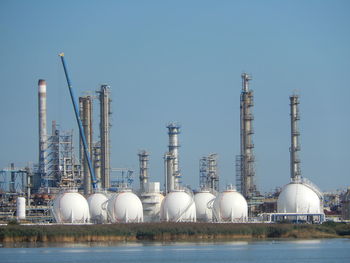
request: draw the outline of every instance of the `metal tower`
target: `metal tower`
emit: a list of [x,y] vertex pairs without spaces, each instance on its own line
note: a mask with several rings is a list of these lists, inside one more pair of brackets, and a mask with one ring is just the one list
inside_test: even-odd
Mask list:
[[44,176],[45,183],[45,187],[53,188],[70,187],[76,186],[76,183],[79,178],[79,171],[76,170],[76,164],[73,152],[73,131],[63,132],[58,129],[55,120],[52,123],[52,135],[48,139],[48,169],[45,178]]
[[139,159],[139,164],[140,170],[139,174],[140,184],[140,192],[143,193],[145,192],[145,184],[147,184],[148,180],[148,169],[149,153],[144,150],[143,150],[138,153]]
[[253,149],[254,149],[254,145],[252,140],[252,136],[254,132],[252,124],[254,118],[253,116],[252,109],[254,104],[253,99],[253,91],[249,89],[249,82],[252,78],[246,72],[241,75],[242,79],[242,90],[240,98],[240,132],[241,152],[240,156],[236,160],[236,164],[240,169],[240,179],[237,183],[237,187],[243,195],[244,197],[248,199],[252,197],[256,194],[256,186],[254,182],[255,171],[254,162],[255,159]]
[[298,106],[299,104],[299,96],[297,95],[293,95],[291,96],[290,97],[290,105],[291,127],[291,137],[290,158],[290,166],[291,172],[290,170],[292,182],[293,181],[300,181],[301,177],[300,162],[300,160],[298,156],[298,153],[300,150],[299,138],[300,134],[298,128],[298,122],[300,119]]
[[100,129],[101,151],[101,182],[102,188],[108,189],[110,186],[110,129],[111,125],[110,124],[110,117],[111,113],[110,106],[111,102],[110,95],[110,87],[107,85],[101,85],[100,91],[96,91],[99,95],[100,105]]
[[[88,151],[90,156],[92,156],[93,136],[92,131],[93,133],[93,122],[92,118],[93,114],[93,98],[90,96],[79,97],[80,120],[81,118],[84,134],[86,139]],[[83,173],[84,181],[84,194],[87,195],[92,192],[91,181],[91,175],[89,170],[88,163],[84,155],[84,150],[81,135],[80,137],[80,159]]]
[[213,192],[218,192],[219,190],[219,178],[217,170],[217,154],[210,154],[209,156],[203,157],[200,160],[200,186],[201,190],[210,190]]

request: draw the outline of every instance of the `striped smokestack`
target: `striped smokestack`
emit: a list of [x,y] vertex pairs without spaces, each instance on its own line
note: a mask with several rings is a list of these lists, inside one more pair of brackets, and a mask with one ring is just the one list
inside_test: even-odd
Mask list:
[[39,173],[42,180],[44,175],[45,177],[46,170],[46,166],[45,162],[46,158],[47,143],[46,114],[46,81],[42,79],[41,78],[38,82],[38,102],[39,124]]

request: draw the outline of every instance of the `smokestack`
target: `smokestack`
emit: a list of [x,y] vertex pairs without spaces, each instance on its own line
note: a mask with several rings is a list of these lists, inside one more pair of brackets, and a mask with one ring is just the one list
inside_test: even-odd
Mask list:
[[145,192],[145,184],[147,184],[148,180],[148,168],[149,154],[145,150],[141,150],[138,155],[139,157],[140,175],[139,173],[140,185],[140,191],[141,193]]
[[298,106],[299,104],[299,96],[297,95],[294,95],[290,96],[290,105],[291,127],[291,138],[290,157],[290,161],[291,177],[292,181],[296,181],[300,180],[301,173],[300,166],[300,160],[298,157],[298,152],[300,151],[299,138],[300,134],[298,128],[298,122],[300,119]]
[[42,79],[41,78],[38,82],[38,102],[39,124],[39,170],[41,181],[42,181],[44,176],[45,176],[47,170],[45,160],[46,160],[47,152],[46,154],[47,146],[47,131],[46,124],[47,120],[46,115],[46,81]]

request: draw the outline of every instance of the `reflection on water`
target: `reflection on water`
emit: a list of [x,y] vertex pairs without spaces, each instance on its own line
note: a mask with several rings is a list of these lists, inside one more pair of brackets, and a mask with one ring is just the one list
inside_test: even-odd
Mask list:
[[192,262],[210,263],[225,262],[242,262],[262,263],[285,262],[313,262],[317,263],[330,262],[350,262],[350,239],[318,239],[316,240],[275,240],[253,241],[217,242],[106,242],[76,243],[36,243],[7,244],[2,248],[0,248],[0,262],[14,263],[19,262],[29,263],[34,262],[44,263],[85,262],[125,262],[129,263],[140,262],[164,263],[179,262],[183,263]]

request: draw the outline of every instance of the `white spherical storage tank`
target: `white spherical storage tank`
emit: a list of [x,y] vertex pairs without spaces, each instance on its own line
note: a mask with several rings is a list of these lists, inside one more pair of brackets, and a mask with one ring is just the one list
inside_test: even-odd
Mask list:
[[20,220],[24,220],[26,217],[26,203],[25,205],[26,199],[23,197],[17,197],[16,201],[17,205],[17,219]]
[[196,208],[196,215],[197,221],[207,222],[211,222],[213,218],[212,213],[212,208],[214,199],[215,201],[215,196],[211,193],[208,191],[202,191],[200,192],[199,192],[194,195],[194,199]]
[[320,199],[314,190],[307,186],[301,183],[295,183],[294,182],[284,186],[278,198],[277,205],[277,209],[278,213],[292,213],[309,214],[307,213],[313,214],[322,213],[321,204]]
[[220,193],[216,198],[213,205],[213,216],[214,221],[219,222],[243,222],[247,221],[248,213],[248,207],[247,202],[241,194],[235,190],[230,189]]
[[137,195],[128,190],[123,191],[113,195],[108,201],[107,206],[107,210],[108,220],[113,223],[117,223],[122,222],[122,223],[135,222],[143,222],[143,207],[141,201]]
[[196,222],[196,208],[193,196],[183,190],[175,190],[168,193],[163,200],[161,207],[160,216],[161,221],[182,222]]
[[61,223],[87,223],[90,217],[89,214],[89,208],[87,200],[80,194],[76,191],[69,191],[58,194],[53,203],[53,212],[56,222]]
[[87,198],[88,206],[89,204],[90,218],[91,222],[96,223],[103,223],[107,221],[107,211],[106,206],[108,199],[106,195],[102,193],[94,193]]

